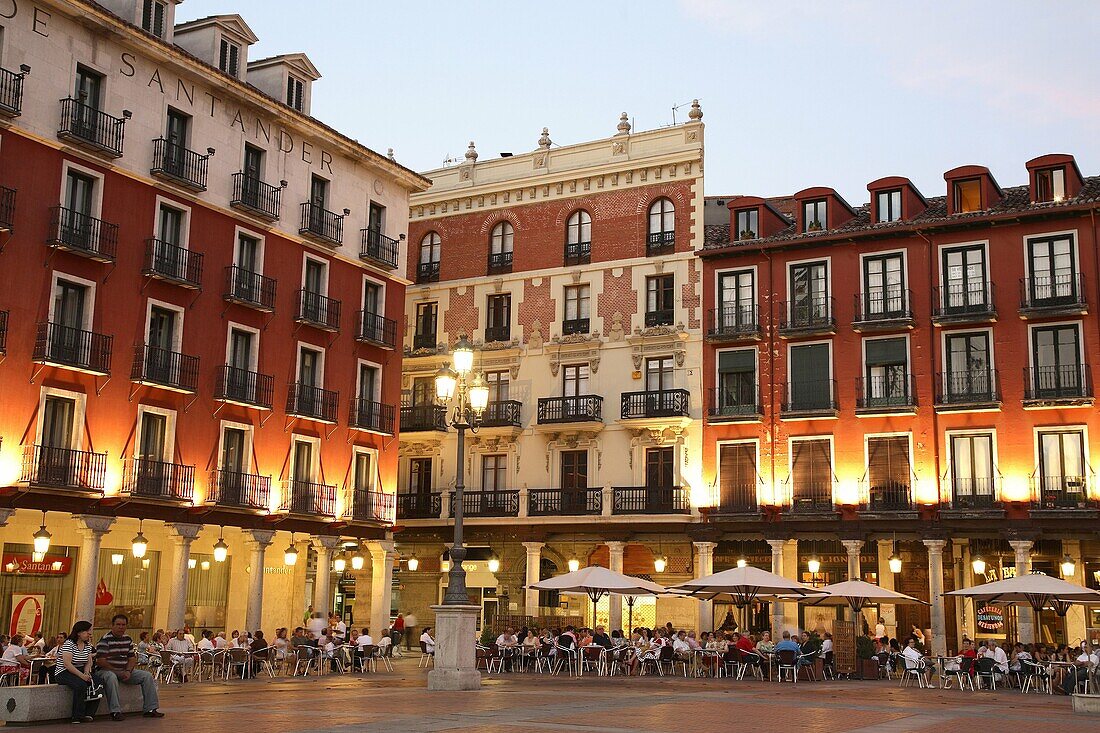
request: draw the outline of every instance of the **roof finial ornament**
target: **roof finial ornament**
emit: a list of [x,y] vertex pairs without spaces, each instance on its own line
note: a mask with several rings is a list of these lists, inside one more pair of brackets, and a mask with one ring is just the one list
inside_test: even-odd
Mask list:
[[542,128],[542,133],[538,141],[538,147],[542,149],[548,149],[551,147],[552,141],[549,135],[547,127]]
[[465,153],[465,158],[468,163],[475,163],[478,157],[478,153],[475,148],[475,144],[474,141],[470,141],[467,151]]
[[693,99],[690,110],[688,114],[689,119],[693,122],[698,122],[703,118],[703,113],[698,99]]
[[391,148],[388,148],[387,155],[388,159],[394,162],[396,162],[395,153],[394,155],[394,150],[391,146]]
[[629,134],[631,129],[631,125],[629,121],[627,112],[623,111],[617,126],[618,135],[622,135]]

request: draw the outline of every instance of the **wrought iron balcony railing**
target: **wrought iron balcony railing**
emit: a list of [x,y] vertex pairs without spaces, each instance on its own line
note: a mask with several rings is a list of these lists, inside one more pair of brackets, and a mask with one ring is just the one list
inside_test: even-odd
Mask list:
[[11,117],[19,116],[21,112],[24,80],[26,75],[30,71],[30,67],[24,64],[18,73],[5,69],[0,69],[0,114]]
[[215,399],[267,410],[272,408],[274,376],[227,365],[222,365],[219,372],[215,392]]
[[708,388],[707,411],[708,420],[714,422],[754,418],[762,415],[762,402],[758,385],[754,383],[749,383],[727,388]]
[[31,486],[79,491],[102,492],[105,486],[107,454],[41,445],[27,445],[24,449],[20,482]]
[[761,331],[757,306],[753,304],[728,304],[719,308],[709,309],[708,314],[707,338],[712,341],[734,341],[744,339],[754,339],[760,337]]
[[664,390],[633,392],[626,392],[621,394],[621,419],[680,417],[689,415],[690,397],[688,390],[680,389]]
[[673,325],[675,313],[674,309],[668,308],[649,311],[646,311],[644,315],[644,322],[646,327],[651,327],[663,325]]
[[130,458],[124,464],[122,493],[132,497],[170,501],[191,501],[194,493],[194,482],[195,466],[185,465],[145,458]]
[[488,261],[488,274],[506,273],[512,271],[513,257],[513,251],[504,252],[490,253]]
[[194,289],[201,288],[203,253],[193,252],[185,248],[173,245],[156,238],[146,239],[146,249],[143,270],[144,274]]
[[[517,517],[519,512],[519,490],[503,490],[487,491],[471,490],[467,489],[463,494],[463,513],[465,517]],[[452,516],[454,503],[452,494]]]
[[822,413],[835,412],[838,408],[836,380],[830,379],[816,379],[814,380],[803,380],[786,383],[785,398],[781,406],[781,410],[784,414],[807,413]]
[[206,190],[208,165],[210,154],[204,155],[163,138],[153,140],[154,149],[153,162],[150,174],[171,181],[191,190],[199,192]]
[[317,421],[332,423],[336,422],[339,398],[339,392],[297,382],[289,383],[286,407],[286,414]]
[[675,245],[675,231],[666,231],[664,232],[652,232],[647,235],[647,256],[673,253]]
[[808,298],[780,303],[779,331],[781,335],[802,335],[835,331],[836,325],[835,314],[835,299],[829,296]]
[[375,522],[391,524],[395,521],[395,494],[356,488],[347,490],[345,494],[344,519],[356,522]]
[[1092,493],[1093,477],[1086,475],[1037,475],[1032,478],[1032,506],[1036,509],[1058,510],[1085,509],[1096,503]]
[[360,310],[359,315],[359,328],[356,334],[356,339],[361,342],[374,344],[381,347],[391,349],[395,348],[397,339],[396,340],[397,321],[366,310]]
[[10,232],[14,230],[14,223],[16,208],[16,190],[6,187],[0,186],[0,231]]
[[280,507],[280,511],[296,515],[324,518],[335,518],[336,514],[335,504],[336,486],[295,479],[289,479],[283,482],[282,501]]
[[7,352],[7,343],[9,311],[0,311],[0,355],[5,355]]
[[681,486],[660,487],[654,486],[638,486],[634,487],[612,487],[613,501],[612,513],[617,515],[630,514],[687,514],[690,510],[687,493]]
[[718,490],[718,513],[734,514],[755,513],[759,511],[759,507],[756,490],[757,486],[756,482],[750,483],[737,483],[726,485],[719,485]]
[[995,478],[953,478],[945,477],[941,484],[950,489],[950,495],[941,498],[942,504],[952,509],[990,509],[999,506],[1000,502]]
[[1047,275],[1035,275],[1020,279],[1021,297],[1020,312],[1077,313],[1087,308],[1084,279],[1081,274],[1067,268]]
[[602,512],[602,500],[603,492],[601,488],[556,489],[528,489],[528,516],[599,516]]
[[424,431],[447,431],[446,414],[446,407],[434,405],[424,405],[404,406],[400,407],[400,429],[402,433]]
[[876,325],[893,325],[899,322],[912,321],[913,315],[911,304],[912,295],[910,290],[897,287],[880,287],[870,289],[854,296],[854,327],[872,327]]
[[591,242],[577,242],[575,243],[566,243],[564,253],[564,263],[566,266],[583,264],[588,264],[591,260]]
[[333,246],[340,246],[342,243],[344,216],[328,210],[321,206],[312,202],[302,202],[301,207],[299,233],[321,243]]
[[123,118],[117,118],[71,97],[60,100],[61,108],[61,118],[58,130],[58,137],[113,158],[121,157],[123,153],[125,123],[130,113],[124,112]]
[[241,171],[232,175],[232,185],[233,189],[230,206],[244,211],[267,221],[277,221],[280,217],[282,188],[271,185],[255,177]]
[[351,402],[349,417],[349,423],[352,428],[382,433],[388,435],[393,435],[394,431],[395,409],[392,405],[361,398],[354,398]]
[[413,350],[426,349],[435,349],[438,343],[437,341],[438,337],[437,332],[433,331],[424,333],[420,332],[415,332],[413,338]]
[[441,518],[441,492],[411,492],[397,494],[397,519],[430,519]]
[[872,482],[864,479],[861,487],[865,506],[872,511],[907,511],[913,508],[911,488],[909,482],[890,481]]
[[893,411],[910,409],[917,406],[917,396],[914,376],[909,374],[898,376],[886,376],[860,377],[856,378],[857,411]]
[[225,268],[225,290],[223,296],[225,300],[247,306],[265,312],[271,312],[275,309],[276,287],[276,280],[237,266],[233,265]]
[[362,229],[361,237],[360,259],[376,264],[385,269],[394,270],[398,267],[399,249],[400,243],[398,239],[391,238],[374,229]]
[[596,395],[580,395],[582,396],[539,398],[537,412],[537,423],[544,424],[583,422],[602,422],[602,396]]
[[146,344],[135,347],[134,358],[131,371],[131,381],[141,384],[158,386],[188,393],[195,393],[197,389],[199,366],[199,357],[186,355]]
[[37,328],[33,362],[66,367],[101,375],[109,375],[113,340],[111,336],[83,330],[51,322],[39,322]]
[[1065,365],[1024,368],[1024,401],[1045,401],[1076,400],[1087,399],[1093,396],[1090,365],[1086,364],[1065,364]]
[[946,407],[959,407],[992,404],[1001,402],[998,371],[994,369],[973,369],[964,371],[957,371],[935,374],[936,405]]
[[436,282],[440,277],[440,264],[437,260],[436,262],[422,262],[418,264],[416,281],[419,283]]
[[501,401],[489,401],[480,421],[482,427],[521,427],[521,418],[522,402],[515,400],[505,400]]
[[205,503],[220,507],[253,510],[267,510],[270,506],[270,477],[224,469],[211,470]]
[[791,512],[796,514],[803,513],[826,513],[834,511],[833,480],[816,482],[798,483],[791,486],[790,503],[789,507]]
[[983,322],[996,317],[996,310],[994,297],[995,287],[993,283],[977,282],[952,284],[942,287],[933,287],[933,319],[938,322],[947,323]]
[[485,329],[485,343],[502,342],[508,342],[511,338],[510,325],[490,326]]
[[582,334],[586,334],[590,332],[590,317],[566,319],[562,320],[562,335]]
[[51,208],[51,228],[47,243],[51,247],[68,251],[101,262],[113,262],[116,257],[118,229],[116,225],[68,208],[58,206]]
[[341,307],[341,301],[326,296],[306,289],[302,289],[297,292],[298,307],[295,318],[297,322],[309,325],[323,330],[335,332],[339,330],[339,326]]

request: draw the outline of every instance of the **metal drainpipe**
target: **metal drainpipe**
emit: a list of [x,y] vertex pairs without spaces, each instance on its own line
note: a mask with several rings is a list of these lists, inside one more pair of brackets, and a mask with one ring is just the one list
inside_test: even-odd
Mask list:
[[[932,406],[933,448],[934,479],[937,490],[937,506],[942,498],[942,492],[939,482],[941,476],[940,465],[940,451],[938,419],[938,414],[935,408],[935,395],[936,351],[935,347],[936,339],[936,327],[929,321],[929,359],[931,370],[933,388],[932,393]],[[918,229],[914,229],[915,233],[927,242],[928,262],[928,272],[929,294],[935,293],[934,258],[935,253],[933,241]],[[943,296],[942,290],[939,295]]]
[[[1094,279],[1097,292],[1097,303],[1100,307],[1100,251],[1097,247],[1097,234],[1096,209],[1092,207],[1089,211],[1092,224],[1090,232],[1092,241],[1092,249],[1094,260],[1094,268],[1096,272]],[[1097,319],[1097,328],[1099,334],[1100,332],[1100,319]]]
[[774,264],[769,251],[765,248],[761,250],[768,262],[768,280],[770,297],[768,303],[769,316],[768,320],[769,328],[768,341],[770,374],[769,385],[769,430],[770,467],[773,503],[776,499],[776,459],[775,450],[776,437],[775,380],[776,371],[775,362],[775,336],[776,326],[774,316]]

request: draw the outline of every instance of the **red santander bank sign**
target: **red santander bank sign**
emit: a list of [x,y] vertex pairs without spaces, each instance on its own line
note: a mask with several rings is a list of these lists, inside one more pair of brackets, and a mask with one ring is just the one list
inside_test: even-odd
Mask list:
[[66,575],[70,573],[72,568],[72,558],[64,556],[53,556],[47,555],[40,561],[35,561],[32,555],[9,553],[4,553],[0,559],[0,569],[3,573],[35,575]]

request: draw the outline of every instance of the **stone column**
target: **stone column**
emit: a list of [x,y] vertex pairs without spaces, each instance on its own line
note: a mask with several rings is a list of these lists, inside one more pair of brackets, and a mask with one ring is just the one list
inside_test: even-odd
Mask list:
[[[623,605],[622,596],[613,593],[609,598],[609,622],[607,632],[623,628]],[[605,543],[609,549],[609,569],[622,574],[625,548],[625,542],[619,541],[609,541]],[[630,630],[624,630],[626,639],[630,639]]]
[[[878,583],[880,587],[889,590],[896,590],[894,574],[889,569],[889,559],[895,549],[893,540],[878,539],[877,543],[878,567]],[[880,615],[883,620],[888,636],[892,638],[897,638],[896,617],[896,608],[894,604],[882,604],[879,608]]]
[[[956,582],[955,586],[958,590],[973,587],[969,539],[952,538],[952,543]],[[964,597],[955,597],[957,636],[960,649],[963,636],[974,639],[973,616],[970,612],[970,602]]]
[[[1033,609],[1023,605],[1017,605],[1018,620],[1017,639],[1024,643],[1032,643],[1038,641]],[[1030,554],[1034,544],[1032,540],[1008,540],[1015,553],[1015,564],[1016,576],[1020,577],[1031,573],[1031,561]]]
[[[783,553],[787,541],[783,539],[768,539],[767,541],[771,549],[772,557],[771,570],[774,574],[783,576]],[[773,640],[778,640],[781,636],[783,626],[784,616],[782,604],[775,602],[771,602],[772,629],[772,636]]]
[[929,576],[929,591],[931,607],[932,645],[932,654],[946,654],[946,626],[943,594],[944,590],[943,577],[943,551],[947,540],[937,539],[927,539],[922,541],[927,548],[928,554]]
[[[843,539],[841,541],[847,552],[848,560],[848,575],[850,580],[862,580],[860,561],[860,553],[864,542],[860,539]],[[849,606],[848,611],[848,617],[850,621],[857,621],[859,612],[853,611]],[[861,632],[861,628],[856,628],[857,635]]]
[[[701,542],[693,542],[695,550],[695,579],[701,578],[713,574],[713,554],[717,543],[705,541]],[[696,634],[706,630],[712,630],[713,624],[713,605],[711,600],[697,600]]]
[[185,625],[186,604],[189,580],[189,561],[191,542],[198,537],[203,525],[179,523],[166,524],[174,544],[174,550],[171,571],[171,585],[166,627],[170,629],[179,629]]
[[340,545],[340,537],[319,534],[311,539],[316,543],[317,562],[316,573],[314,583],[314,593],[313,606],[314,612],[322,612],[326,619],[332,611],[332,551]]
[[248,600],[245,619],[245,628],[251,632],[262,628],[262,618],[264,583],[264,561],[266,549],[272,542],[276,533],[272,530],[245,530],[243,534],[250,550],[250,569],[248,583]]
[[95,600],[98,577],[99,557],[102,539],[109,531],[115,520],[115,518],[97,515],[72,515],[78,523],[78,530],[82,536],[82,542],[78,562],[75,587],[74,620],[94,621]]
[[541,542],[522,542],[526,552],[525,577],[525,614],[534,617],[538,617],[538,609],[539,591],[530,587],[540,581],[541,550],[545,545]]
[[[1067,640],[1071,645],[1086,638],[1086,621],[1084,607],[1080,604],[1073,604],[1069,609],[1065,619]],[[1068,555],[1075,562],[1075,570],[1073,576],[1063,576],[1063,580],[1085,587],[1085,571],[1080,540],[1062,540],[1063,552]]]
[[383,632],[390,624],[390,609],[392,601],[392,575],[395,556],[393,540],[376,540],[368,543],[372,566],[371,585],[370,635],[376,640],[380,639]]

